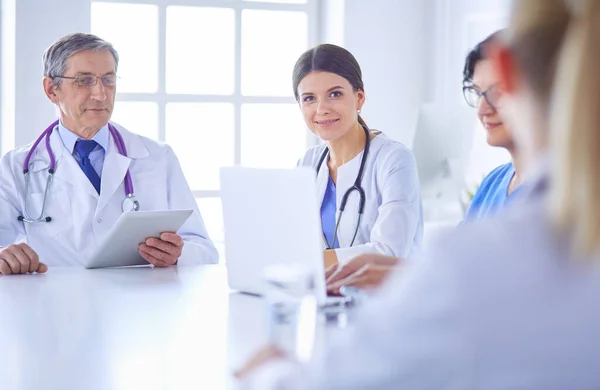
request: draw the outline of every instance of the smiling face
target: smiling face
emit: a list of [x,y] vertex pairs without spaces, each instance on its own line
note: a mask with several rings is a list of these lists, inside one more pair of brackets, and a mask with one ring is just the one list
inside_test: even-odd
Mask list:
[[365,95],[363,91],[355,91],[350,83],[344,78],[334,73],[326,72],[311,72],[302,79],[298,86],[299,103],[307,126],[315,135],[325,141],[335,140],[345,135],[357,122],[358,112],[364,103]]
[[[477,115],[487,132],[487,141],[489,145],[503,148],[512,149],[513,145],[513,140],[502,119],[497,110],[490,106],[487,100],[482,97],[478,108]],[[498,85],[498,79],[494,71],[491,60],[481,60],[475,67],[473,77],[473,86],[483,93],[492,87]]]
[[[76,80],[67,78],[60,79],[61,83],[57,86],[51,78],[47,77],[44,80],[44,88],[48,98],[59,107],[61,121],[66,128],[83,137],[90,138],[101,128],[107,124],[112,114],[116,92],[116,86],[105,86],[99,78],[95,86],[83,86],[78,84]],[[114,57],[108,49],[98,51],[82,51],[70,57],[67,62],[67,69],[65,74],[56,76],[74,77],[90,75],[99,77],[116,75],[116,66]]]

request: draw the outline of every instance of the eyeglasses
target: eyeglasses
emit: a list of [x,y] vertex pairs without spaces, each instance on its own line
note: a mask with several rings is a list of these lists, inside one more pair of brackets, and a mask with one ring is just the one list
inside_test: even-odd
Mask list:
[[481,102],[482,97],[486,100],[487,104],[494,110],[497,110],[499,101],[501,97],[501,93],[497,85],[495,85],[483,92],[474,86],[470,85],[463,87],[463,94],[466,101],[471,107],[478,108]]
[[50,76],[53,78],[58,78],[75,80],[74,82],[81,87],[92,87],[96,85],[99,79],[101,79],[102,83],[105,87],[115,87],[117,82],[117,76],[115,75],[96,76],[92,75],[82,75],[80,76],[71,77],[65,76]]

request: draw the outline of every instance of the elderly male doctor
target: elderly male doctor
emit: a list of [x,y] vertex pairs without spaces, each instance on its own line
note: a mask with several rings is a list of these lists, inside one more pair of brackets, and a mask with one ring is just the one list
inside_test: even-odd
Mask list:
[[[40,136],[40,142],[11,151],[0,160],[0,273],[4,275],[46,271],[49,266],[80,266],[99,245],[124,211],[145,210],[193,209],[193,213],[177,233],[165,232],[158,238],[150,238],[138,246],[141,256],[156,267],[167,267],[182,262],[216,263],[219,256],[208,236],[198,208],[175,155],[170,147],[130,132],[109,122],[114,105],[117,79],[118,54],[109,43],[91,34],[76,33],[61,38],[47,49],[43,57],[44,74],[43,85],[47,97],[59,108],[59,122],[48,129],[49,137]],[[24,172],[29,169],[29,184],[27,185]],[[131,191],[136,198],[127,198]]]

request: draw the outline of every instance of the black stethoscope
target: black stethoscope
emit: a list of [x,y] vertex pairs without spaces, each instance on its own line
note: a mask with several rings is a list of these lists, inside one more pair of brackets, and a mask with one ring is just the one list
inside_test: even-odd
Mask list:
[[[330,244],[323,233],[323,238],[328,250],[332,249],[335,244],[340,221],[348,199],[350,195],[353,191],[357,191],[359,195],[358,219],[350,246],[352,246],[357,235],[366,202],[366,197],[365,192],[361,185],[364,174],[364,169],[369,151],[371,139],[370,138],[370,129],[365,125],[361,124],[366,136],[365,146],[362,157],[358,173],[353,186],[348,189],[344,194],[342,198],[339,210],[339,214],[337,219],[333,236],[333,242]],[[318,174],[321,167],[325,159],[329,153],[329,149],[326,147],[320,158],[316,169]]]

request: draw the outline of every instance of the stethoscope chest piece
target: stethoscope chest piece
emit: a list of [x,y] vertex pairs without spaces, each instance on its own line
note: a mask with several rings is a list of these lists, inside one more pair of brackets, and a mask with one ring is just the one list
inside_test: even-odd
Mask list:
[[122,205],[122,211],[125,212],[135,211],[139,211],[139,203],[135,198],[133,194],[130,194],[123,200]]

